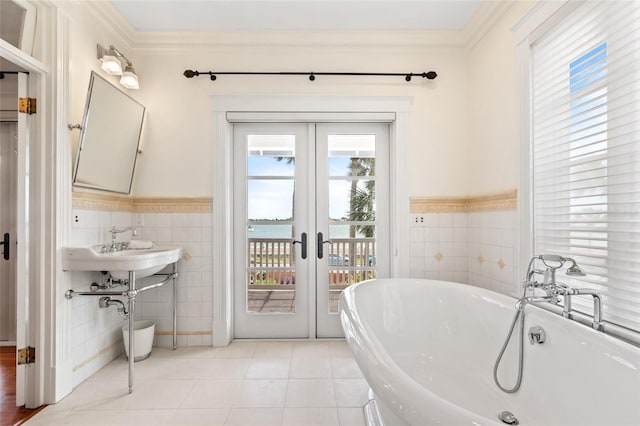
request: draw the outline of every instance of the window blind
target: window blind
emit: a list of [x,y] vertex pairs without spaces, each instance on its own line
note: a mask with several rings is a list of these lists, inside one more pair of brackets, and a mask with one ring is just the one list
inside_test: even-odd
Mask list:
[[[535,254],[549,253],[573,257],[588,275],[579,279],[557,276],[560,281],[579,288],[589,287],[598,290],[604,298],[604,320],[640,332],[640,2],[584,2],[531,46],[532,74],[532,155],[533,233]],[[592,300],[585,296],[573,296],[573,308],[590,315],[593,311]]]

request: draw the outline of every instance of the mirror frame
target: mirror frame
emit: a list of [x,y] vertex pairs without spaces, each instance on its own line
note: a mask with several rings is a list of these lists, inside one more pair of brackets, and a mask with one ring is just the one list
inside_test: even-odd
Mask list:
[[[78,187],[91,189],[122,194],[129,194],[131,193],[138,157],[141,152],[139,148],[140,145],[146,110],[145,106],[114,85],[94,71],[92,70],[89,84],[80,135],[78,141],[73,177],[72,183],[74,187]],[[106,84],[110,86],[128,99],[142,108],[142,116],[140,122],[140,126],[135,146],[135,153],[131,169],[128,188],[127,192],[102,186],[87,184],[81,182],[77,182],[78,175],[78,171],[86,139],[85,140],[87,125],[90,118],[90,111],[94,85],[96,78],[100,79]]]

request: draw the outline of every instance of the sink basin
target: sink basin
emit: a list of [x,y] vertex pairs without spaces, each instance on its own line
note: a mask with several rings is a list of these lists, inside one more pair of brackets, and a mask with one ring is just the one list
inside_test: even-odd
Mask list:
[[114,279],[128,279],[128,271],[136,271],[136,279],[151,275],[159,271],[169,264],[175,262],[181,257],[182,247],[159,246],[155,245],[149,249],[127,249],[115,252],[100,253],[102,245],[89,246],[66,247],[62,248],[62,269],[66,271],[109,271]]

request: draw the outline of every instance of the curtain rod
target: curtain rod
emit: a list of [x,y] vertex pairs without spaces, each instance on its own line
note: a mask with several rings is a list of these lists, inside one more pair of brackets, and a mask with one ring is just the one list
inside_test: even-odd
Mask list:
[[5,75],[10,74],[10,75],[22,73],[27,74],[29,73],[25,71],[0,71],[0,80],[5,78]]
[[376,73],[354,72],[269,72],[222,72],[185,70],[183,74],[186,78],[191,78],[203,75],[209,75],[211,80],[214,81],[217,79],[217,75],[291,75],[296,76],[303,75],[307,75],[310,81],[314,81],[317,76],[403,76],[407,82],[411,81],[412,77],[420,77],[432,80],[437,77],[437,73],[434,71],[419,73]]

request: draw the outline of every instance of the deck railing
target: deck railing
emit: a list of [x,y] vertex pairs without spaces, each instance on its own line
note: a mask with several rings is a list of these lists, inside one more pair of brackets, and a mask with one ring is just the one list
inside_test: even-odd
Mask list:
[[[293,245],[293,239],[261,238],[248,238],[248,263],[249,285],[250,289],[295,289],[295,263],[297,246]],[[330,289],[339,290],[349,285],[368,279],[375,278],[376,266],[376,249],[375,238],[333,238],[325,249],[325,255],[328,265]]]

